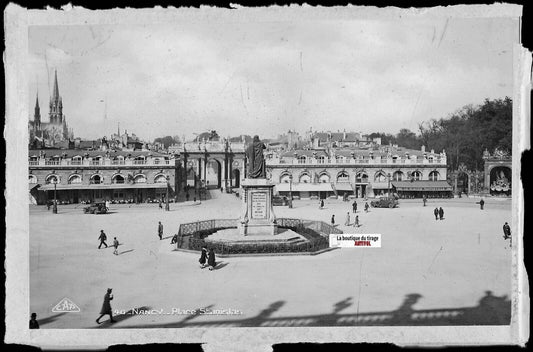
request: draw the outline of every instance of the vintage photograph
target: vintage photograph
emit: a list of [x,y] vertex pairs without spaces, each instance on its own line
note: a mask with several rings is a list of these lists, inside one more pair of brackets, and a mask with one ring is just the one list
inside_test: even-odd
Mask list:
[[23,197],[29,211],[29,329],[97,329],[321,327],[504,326],[511,325],[513,288],[512,254],[516,239],[512,201],[515,190],[513,155],[514,49],[520,42],[520,17],[396,16],[363,18],[346,16],[254,17],[243,11],[241,15],[174,20],[28,25],[26,71],[27,107],[28,193]]

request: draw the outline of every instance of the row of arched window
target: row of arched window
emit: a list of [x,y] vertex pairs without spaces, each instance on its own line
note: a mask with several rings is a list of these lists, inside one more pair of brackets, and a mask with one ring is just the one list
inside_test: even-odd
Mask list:
[[[413,180],[417,181],[422,180],[422,172],[416,171],[410,173],[410,177],[401,171],[397,171],[391,174],[390,180],[393,181]],[[374,176],[374,182],[388,182],[389,176],[383,171],[377,171]],[[337,174],[337,178],[336,182],[340,183],[345,182],[350,182],[350,178],[348,172],[342,171]],[[355,182],[358,183],[367,183],[369,180],[367,173],[363,172],[356,173]],[[303,172],[298,179],[298,183],[311,183],[311,175],[307,172]],[[431,171],[428,176],[428,181],[438,181],[440,177],[439,171]],[[318,182],[323,183],[331,182],[330,177],[327,173],[321,173],[318,177]],[[281,175],[280,179],[280,183],[290,183],[290,175],[286,173]]]
[[[120,155],[111,158],[111,164],[124,164],[127,157]],[[78,155],[79,156],[73,156],[70,160],[71,165],[83,165],[83,157]],[[132,159],[134,164],[142,164],[146,163],[146,156],[138,156]],[[92,164],[101,163],[105,156],[98,155],[91,158]],[[152,162],[155,164],[164,163],[166,158],[152,158]],[[52,162],[59,162],[62,158],[58,155],[52,157],[47,161]],[[29,162],[38,162],[38,157],[36,156],[31,156]]]
[[[121,184],[126,183],[127,177],[121,174],[116,174],[111,177],[111,182],[115,184]],[[77,174],[73,174],[68,177],[68,184],[82,184],[82,179],[81,175]],[[48,176],[44,179],[46,184],[60,183],[60,176],[53,174]],[[99,184],[103,183],[103,176],[99,174],[92,174],[89,179],[91,184]],[[142,174],[139,174],[132,177],[133,184],[134,183],[140,184],[148,182],[146,176]],[[154,183],[166,183],[167,179],[165,175],[160,174],[155,176]],[[37,184],[39,179],[34,175],[29,175],[29,184]]]
[[[307,160],[309,160],[313,159],[309,156],[301,155],[297,157],[297,163],[300,164],[304,164],[310,162]],[[319,156],[314,158],[316,159],[318,164],[323,164],[327,162],[328,158],[325,156]],[[334,159],[338,162],[340,162],[352,159],[350,158],[337,155]],[[390,158],[395,162],[400,159],[402,159],[397,155],[395,155]],[[431,163],[434,159],[434,158],[432,155],[428,156],[428,159]],[[362,156],[357,156],[356,159],[364,159],[364,157]],[[377,156],[374,158],[379,159],[385,158],[387,157],[383,157]]]

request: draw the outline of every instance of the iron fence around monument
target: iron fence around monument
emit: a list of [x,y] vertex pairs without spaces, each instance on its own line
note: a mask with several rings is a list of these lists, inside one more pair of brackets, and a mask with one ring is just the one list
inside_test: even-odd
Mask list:
[[329,247],[328,241],[324,238],[313,239],[306,242],[298,243],[262,243],[260,242],[252,244],[213,242],[206,243],[204,239],[189,237],[187,245],[187,249],[200,251],[203,246],[208,247],[213,249],[216,254],[251,254],[274,253],[286,253],[309,252],[315,252]]
[[[261,242],[252,244],[238,243],[211,242],[208,246],[214,249],[216,253],[223,254],[266,253],[314,252],[329,247],[328,234],[340,234],[344,232],[322,221],[306,220],[290,218],[276,218],[277,225],[281,228],[291,229],[307,239],[305,242],[295,243],[269,243]],[[212,220],[205,220],[182,224],[179,226],[177,248],[195,250],[199,250],[206,245],[205,238],[220,230],[232,228],[237,228],[239,219],[214,219]]]

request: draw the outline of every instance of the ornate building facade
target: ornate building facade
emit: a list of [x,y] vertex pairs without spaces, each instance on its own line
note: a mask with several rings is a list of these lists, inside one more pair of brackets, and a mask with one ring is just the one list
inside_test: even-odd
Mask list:
[[[447,164],[445,152],[406,149],[395,146],[382,146],[375,149],[352,148],[301,149],[286,151],[268,148],[265,153],[267,177],[275,186],[275,193],[286,196],[290,194],[297,198],[320,198],[345,196],[358,197],[373,197],[394,193],[402,197],[450,197],[452,188],[447,181]],[[224,187],[228,192],[232,189],[238,189],[246,175],[246,162],[244,154],[247,145],[243,142],[233,142],[224,139],[217,141],[187,142],[170,147],[173,152],[179,153],[187,174],[187,184],[191,187],[205,187],[217,188]]]
[[499,149],[495,149],[493,153],[491,153],[486,149],[483,154],[484,164],[484,185],[486,192],[494,196],[511,196],[512,178],[512,156],[508,153]]
[[51,98],[50,96],[48,122],[43,122],[41,116],[38,94],[37,93],[33,119],[28,124],[30,140],[30,146],[37,147],[54,147],[63,142],[73,138],[73,134],[71,130],[69,130],[63,110],[62,98],[59,93],[58,81],[57,76],[57,71],[55,71],[53,92]]
[[376,149],[341,148],[306,150],[297,150],[280,154],[272,153],[267,156],[267,176],[276,186],[276,191],[281,195],[286,196],[290,194],[297,198],[323,198],[343,196],[357,197],[374,197],[393,193],[405,198],[423,197],[451,197],[452,188],[447,181],[447,164],[445,152],[435,153],[435,151],[426,152],[424,148],[420,150],[411,150],[393,146],[387,146]]
[[157,199],[165,198],[168,191],[169,197],[174,197],[180,190],[180,167],[179,156],[172,154],[164,154],[147,151],[129,151],[97,150],[89,151],[70,149],[65,150],[55,149],[40,150],[29,150],[29,179],[30,203],[42,204],[55,198],[60,203],[74,203],[95,201],[132,202],[144,202]]

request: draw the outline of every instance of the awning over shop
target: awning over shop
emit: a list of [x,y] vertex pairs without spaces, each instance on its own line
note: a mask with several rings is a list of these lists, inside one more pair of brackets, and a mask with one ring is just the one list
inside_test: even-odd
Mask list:
[[[299,183],[295,184],[292,184],[292,192],[313,192],[326,191],[333,192],[333,190],[330,183],[315,183],[317,184],[309,183]],[[289,183],[281,183],[275,186],[278,192],[289,192],[291,188]]]
[[335,185],[335,189],[338,191],[353,191],[352,185],[349,183],[336,183]]
[[[56,190],[95,190],[118,189],[166,189],[167,185],[166,183],[140,183],[138,184],[92,184],[88,185],[80,184],[67,184],[69,185],[58,184]],[[46,184],[39,188],[39,190],[54,190],[54,184]]]
[[389,187],[389,183],[385,182],[386,183],[381,182],[381,183],[376,182],[371,184],[372,189],[388,189]]
[[449,185],[447,181],[443,180],[439,181],[394,181],[390,184],[398,191],[452,191],[452,186]]

